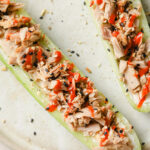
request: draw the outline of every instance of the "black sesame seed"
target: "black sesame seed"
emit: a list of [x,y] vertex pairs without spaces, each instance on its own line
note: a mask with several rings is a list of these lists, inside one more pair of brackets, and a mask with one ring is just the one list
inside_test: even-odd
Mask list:
[[120,23],[120,26],[123,27],[125,26],[124,23]]
[[112,30],[110,31],[115,31],[117,29],[113,26],[112,25],[110,29]]
[[86,5],[86,2],[84,0],[83,4]]
[[26,58],[26,54],[25,53],[22,57],[22,58]]
[[74,54],[76,52],[74,51],[70,51],[70,53]]
[[63,70],[63,67],[61,67],[60,70]]
[[30,81],[33,81],[33,79],[30,79]]
[[46,51],[50,52],[50,49],[46,49]]
[[131,129],[134,129],[134,126],[131,126]]
[[73,113],[69,113],[68,115],[73,115]]
[[144,33],[143,27],[141,30],[142,33]]
[[144,53],[142,54],[144,58],[146,58],[146,54]]
[[115,126],[114,131],[118,132],[117,128]]
[[41,16],[40,19],[43,19],[43,16]]
[[108,102],[108,100],[109,99],[105,98],[105,101]]
[[128,89],[126,89],[126,92],[128,92]]
[[36,40],[35,42],[33,42],[34,45],[38,43]]
[[89,95],[86,95],[84,99],[85,101],[85,103],[89,101]]
[[115,20],[116,21],[119,19],[116,17]]
[[77,57],[79,57],[81,56],[77,53],[76,52]]
[[128,46],[123,46],[124,49],[128,48],[126,47]]
[[146,144],[143,142],[140,144],[143,146]]
[[63,84],[65,87],[69,87],[69,85],[65,82],[63,82]]
[[31,117],[31,123],[35,122],[34,121],[33,117],[32,119]]
[[123,133],[123,130],[120,130],[120,133]]
[[137,45],[133,48],[136,50],[138,50],[138,46]]
[[37,62],[36,62],[32,65],[35,67],[37,67]]
[[109,132],[110,128],[110,127],[107,128]]
[[46,67],[45,70],[46,72],[50,72],[49,71]]
[[120,112],[118,111],[114,112],[116,113]]
[[29,52],[29,55],[33,55],[33,52]]
[[45,108],[45,110],[49,110],[49,106]]
[[37,134],[36,132],[33,133],[35,137]]
[[20,63],[24,64],[25,62],[25,60],[24,60]]
[[106,50],[110,52],[110,49],[109,48]]

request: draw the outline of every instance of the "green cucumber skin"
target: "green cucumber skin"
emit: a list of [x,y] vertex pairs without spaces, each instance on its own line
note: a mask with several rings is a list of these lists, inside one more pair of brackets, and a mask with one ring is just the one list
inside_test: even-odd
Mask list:
[[[104,44],[104,46],[106,50],[108,49],[112,50],[109,52],[107,51],[109,59],[111,63],[113,70],[115,73],[119,83],[123,92],[127,98],[128,101],[133,108],[138,111],[141,112],[147,113],[150,112],[150,104],[144,105],[140,108],[137,107],[137,105],[132,98],[132,95],[128,93],[126,93],[126,88],[124,82],[123,83],[120,79],[121,75],[119,72],[118,62],[116,60],[114,56],[113,49],[109,42],[105,40],[103,40],[102,36],[100,37]],[[149,38],[150,38],[150,30],[147,19],[145,15],[145,13],[142,7],[142,13],[140,19],[140,27],[142,27],[144,31],[144,38],[145,40]],[[90,1],[88,0],[86,0],[86,2],[91,12],[91,14],[93,14],[93,12],[92,8],[89,7]],[[94,21],[96,23],[97,29],[100,35],[101,35],[101,33],[98,27],[100,26],[98,24],[95,18]],[[133,1],[133,4],[139,3],[140,2],[141,4],[141,0],[133,0],[135,1],[131,0]],[[94,15],[91,16],[93,16],[94,19]]]
[[[43,94],[41,90],[36,84],[36,83],[30,81],[30,78],[28,74],[19,67],[14,67],[8,64],[8,61],[3,52],[0,52],[0,60],[1,60],[3,64],[5,64],[7,68],[11,71],[16,78],[24,87],[35,99],[43,108],[45,108],[49,102],[48,97],[44,94]],[[65,122],[64,123],[63,117],[60,112],[56,111],[52,113],[48,113],[51,115],[63,126],[72,134],[85,145],[89,148],[91,149],[94,147],[98,146],[98,143],[94,142],[92,138],[93,137],[87,137],[83,136],[83,134],[78,132],[72,131]],[[43,45],[51,49],[55,49],[59,50],[57,46],[46,36],[45,40],[41,42]],[[130,130],[130,135],[133,137],[135,145],[136,145],[135,150],[141,150],[141,145],[137,136],[134,130],[132,130],[131,132]],[[120,113],[119,112],[117,117],[121,123],[122,123],[127,127],[125,128],[130,128],[130,125],[126,118]],[[18,12],[18,13],[26,16],[30,16],[23,10]],[[80,73],[83,77],[83,74],[76,66],[74,70]],[[102,93],[98,93],[104,98],[105,99],[104,95]],[[69,60],[65,57],[64,58],[65,60]],[[115,107],[114,110],[117,110]]]

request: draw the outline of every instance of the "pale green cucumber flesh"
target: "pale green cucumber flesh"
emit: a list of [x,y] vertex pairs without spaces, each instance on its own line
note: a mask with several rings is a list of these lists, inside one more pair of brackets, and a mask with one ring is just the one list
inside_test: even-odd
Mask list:
[[[150,112],[150,102],[149,104],[145,104],[140,108],[138,108],[136,103],[134,101],[131,94],[127,92],[126,91],[126,87],[124,83],[120,80],[121,76],[120,72],[119,74],[119,69],[117,60],[115,58],[114,54],[113,49],[109,42],[105,40],[104,41],[101,35],[101,37],[102,42],[103,40],[104,46],[106,50],[107,51],[110,62],[115,73],[122,90],[131,106],[136,110],[140,112],[146,112],[144,113]],[[150,39],[150,29],[148,24],[147,19],[144,12],[143,7],[142,9],[142,13],[140,17],[140,27],[143,28],[144,32],[144,40],[148,39],[149,37]],[[91,14],[95,15],[93,13],[93,12],[92,8],[89,7],[90,5],[90,0],[86,0],[87,4],[87,6],[88,6],[91,12]],[[141,3],[141,1],[139,0],[132,0],[134,6],[135,4],[135,7],[137,3]],[[96,18],[95,21],[99,34],[102,35],[101,34],[100,30],[99,25],[96,21]],[[108,51],[107,50],[108,49],[110,49],[110,52]],[[94,18],[94,16],[92,17]]]
[[[35,99],[43,108],[47,108],[46,107],[49,102],[48,98],[41,90],[37,85],[35,82],[31,82],[30,79],[30,77],[27,72],[23,71],[20,67],[16,66],[15,67],[8,64],[8,59],[1,49],[0,55],[0,59],[6,66],[14,75],[17,79],[24,87]],[[89,148],[91,149],[94,147],[99,146],[99,144],[95,142],[94,142],[92,137],[87,137],[83,136],[83,134],[78,132],[72,131],[65,122],[61,113],[57,111],[56,111],[52,113],[49,113],[63,126],[72,134],[78,139],[85,145]],[[132,136],[134,142],[134,146],[135,146],[134,150],[141,150],[141,145],[137,136],[134,130],[131,130],[129,134]],[[59,50],[57,46],[47,37],[42,42],[42,44],[48,48],[53,49]],[[130,129],[131,127],[130,123],[129,123],[124,116],[120,113],[118,113],[117,117],[120,122],[127,128]],[[24,10],[20,10],[22,11],[19,11],[19,14],[27,16],[29,16]],[[80,75],[84,75],[83,74],[76,66],[74,70],[82,74]],[[104,94],[99,93],[101,96],[105,98],[103,95]],[[67,60],[69,60],[65,57],[64,55],[64,59]],[[116,108],[113,109],[116,110]]]

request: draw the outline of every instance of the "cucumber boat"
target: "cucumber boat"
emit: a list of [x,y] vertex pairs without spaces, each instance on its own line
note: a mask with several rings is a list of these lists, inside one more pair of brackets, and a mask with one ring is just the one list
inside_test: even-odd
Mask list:
[[97,91],[92,82],[86,77],[82,73],[74,64],[67,59],[53,42],[44,34],[40,31],[39,27],[22,8],[23,4],[12,2],[8,0],[0,0],[0,13],[1,17],[0,22],[0,43],[1,47],[0,52],[0,59],[14,75],[17,79],[27,90],[43,108],[47,111],[62,125],[72,134],[90,149],[97,150],[109,149],[128,150],[141,150],[141,146],[138,138],[133,128],[124,116],[120,113],[117,110],[101,93]]
[[87,4],[95,21],[97,28],[99,32],[105,48],[108,52],[109,59],[112,65],[113,69],[116,74],[117,78],[122,89],[129,102],[133,108],[141,112],[150,112],[149,76],[149,55],[150,45],[149,47],[150,39],[150,29],[140,0],[119,0],[115,1],[111,0],[105,1],[107,0],[99,0],[95,1],[87,0]]

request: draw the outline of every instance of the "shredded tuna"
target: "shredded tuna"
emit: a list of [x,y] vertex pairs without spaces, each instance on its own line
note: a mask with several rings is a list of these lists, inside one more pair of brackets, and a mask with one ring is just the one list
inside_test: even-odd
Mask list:
[[[36,83],[41,89],[45,93],[49,100],[49,104],[46,108],[47,111],[52,112],[56,110],[60,111],[64,117],[64,120],[74,131],[83,133],[86,136],[90,136],[94,138],[99,143],[101,143],[101,147],[108,147],[109,144],[112,147],[123,148],[125,144],[131,147],[132,143],[130,139],[127,134],[128,131],[124,128],[120,127],[119,122],[116,117],[116,114],[112,108],[112,106],[107,100],[100,96],[98,90],[94,86],[93,82],[90,81],[89,78],[83,76],[78,72],[73,71],[75,66],[67,60],[63,60],[63,56],[61,52],[57,50],[47,49],[43,46],[40,42],[43,37],[40,31],[39,25],[36,25],[32,23],[30,18],[24,16],[16,15],[16,10],[20,9],[23,5],[19,3],[11,3],[5,4],[3,8],[0,2],[1,11],[6,12],[5,15],[1,12],[0,29],[0,44],[4,50],[4,51],[9,57],[9,63],[13,65],[17,65],[21,67],[25,71],[26,71],[31,78],[31,81],[36,81]],[[102,25],[103,37],[111,40],[115,49],[115,54],[117,58],[124,57],[124,51],[123,47],[120,42],[117,38],[112,36],[112,30],[111,32],[112,25],[104,24]],[[103,19],[105,20],[112,17],[111,16],[114,11],[114,3],[110,0],[104,0],[102,6],[97,9],[103,11],[105,10]],[[121,72],[124,72],[130,74],[130,67],[127,67],[126,60]],[[129,84],[133,90],[137,89],[140,86],[136,84],[131,85]],[[126,79],[128,83],[130,79],[129,80],[128,77]]]
[[114,51],[116,58],[120,58],[124,56],[125,55],[124,52],[122,45],[118,42],[117,38],[113,37],[112,36],[111,40],[114,50]]
[[[99,25],[101,26],[102,36],[104,40],[108,40],[111,45],[112,45],[114,53],[114,55],[118,62],[119,70],[122,75],[122,80],[126,85],[129,89],[129,91],[133,94],[139,95],[142,91],[142,85],[143,87],[146,79],[147,81],[147,77],[145,80],[144,76],[148,76],[149,72],[150,62],[149,58],[150,59],[149,55],[150,49],[149,39],[148,38],[145,42],[143,39],[144,35],[143,29],[141,29],[140,24],[140,19],[142,7],[141,4],[137,4],[137,5],[133,7],[132,2],[128,0],[103,0],[99,5],[96,0],[95,0],[93,5],[91,6],[93,9]],[[142,105],[139,106],[142,107]],[[148,95],[149,91],[147,94]]]

